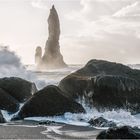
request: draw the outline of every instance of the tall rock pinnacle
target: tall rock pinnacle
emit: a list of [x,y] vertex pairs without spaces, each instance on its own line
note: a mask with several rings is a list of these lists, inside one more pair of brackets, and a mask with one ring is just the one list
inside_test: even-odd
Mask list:
[[40,64],[39,65],[44,68],[63,68],[67,66],[64,61],[63,58],[63,57],[60,51],[59,39],[60,35],[60,24],[58,15],[56,10],[53,4],[51,11],[50,9],[50,14],[48,20],[48,26],[49,36],[47,42],[46,41],[45,51]]

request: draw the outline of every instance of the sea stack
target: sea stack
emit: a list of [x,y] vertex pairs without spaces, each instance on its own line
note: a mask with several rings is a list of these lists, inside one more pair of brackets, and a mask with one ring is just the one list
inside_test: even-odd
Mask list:
[[37,66],[41,64],[42,62],[42,49],[39,45],[36,49],[35,56],[35,62]]
[[56,10],[54,6],[55,5],[53,5],[50,11],[50,14],[48,20],[48,26],[49,36],[47,41],[45,47],[44,55],[40,57],[40,56],[42,52],[42,51],[39,46],[36,50],[36,54],[35,56],[37,61],[36,62],[36,63],[39,68],[48,69],[55,69],[67,67],[66,63],[64,62],[63,57],[60,51],[59,39],[60,37],[60,24],[58,15]]

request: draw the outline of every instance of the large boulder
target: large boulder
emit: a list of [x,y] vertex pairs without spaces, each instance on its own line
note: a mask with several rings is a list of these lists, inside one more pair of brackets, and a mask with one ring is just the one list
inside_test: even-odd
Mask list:
[[62,115],[67,112],[76,113],[78,113],[85,112],[85,111],[81,105],[77,103],[73,100],[71,100],[65,96],[64,95],[64,94],[58,87],[54,86],[47,86],[47,87],[41,90],[35,94],[29,99],[21,109],[17,116],[13,119],[22,119],[26,117],[44,116],[49,116]]
[[140,139],[140,129],[136,128],[133,128],[128,126],[124,126],[122,127],[118,127],[110,128],[107,130],[103,131],[98,135],[96,139]]
[[91,90],[94,90],[90,88],[92,88],[91,78],[89,77],[83,76],[79,76],[75,73],[74,73],[72,74],[71,74],[66,77],[62,80],[60,81],[59,86],[60,89],[65,92],[67,97],[74,99],[79,98],[77,97],[82,96],[87,93]]
[[92,85],[94,87],[94,91],[92,97],[93,105],[99,109],[106,108],[110,109],[113,108],[122,108],[130,111],[134,113],[139,112],[140,112],[140,107],[139,109],[140,101],[140,87],[138,81],[136,80],[125,77],[119,76],[115,76],[109,75],[111,76],[102,76],[96,77],[96,81],[95,79],[91,79],[93,80]]
[[9,112],[16,112],[18,110],[19,106],[19,102],[8,93],[2,89],[0,87],[0,108],[1,110],[5,110]]
[[8,93],[14,98],[18,101],[20,102],[24,102],[29,98],[33,95],[32,94],[36,92],[36,88],[35,84],[20,78],[15,77],[12,77],[8,78],[1,78],[0,81],[0,88],[4,90]]
[[136,113],[140,112],[139,106],[140,104],[140,70],[131,69],[130,67],[117,63],[110,62],[101,60],[90,60],[86,65],[86,66],[62,79],[60,83],[59,84],[60,89],[65,92],[66,96],[73,99],[79,98],[81,96],[85,96],[87,100],[91,101],[89,103],[98,109],[104,109],[108,108],[109,109],[116,108],[116,109],[120,108],[129,109],[131,112]]

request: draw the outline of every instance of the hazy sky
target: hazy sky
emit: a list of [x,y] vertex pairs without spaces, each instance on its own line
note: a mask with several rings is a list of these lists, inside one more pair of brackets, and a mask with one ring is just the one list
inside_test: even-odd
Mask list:
[[48,35],[48,28],[47,19],[49,14],[49,10],[54,3],[60,17],[61,27],[61,38],[60,42],[61,48],[64,58],[67,63],[86,63],[90,59],[94,58],[99,59],[103,59],[125,63],[140,63],[140,0],[0,0],[0,43],[4,45],[10,45],[11,50],[15,50],[22,59],[23,62],[27,64],[30,63],[34,63],[34,55],[36,46],[40,45],[44,48]]

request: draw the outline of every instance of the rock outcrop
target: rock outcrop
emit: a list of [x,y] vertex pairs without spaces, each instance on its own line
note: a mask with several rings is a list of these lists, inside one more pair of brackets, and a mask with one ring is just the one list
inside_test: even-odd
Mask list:
[[110,121],[107,120],[102,117],[98,117],[100,118],[94,118],[89,120],[88,122],[91,126],[98,127],[116,127],[116,124],[114,122]]
[[96,139],[140,139],[140,129],[135,127],[136,128],[133,128],[129,126],[124,126],[122,127],[118,127],[110,128],[107,130],[103,131],[98,135]]
[[33,93],[35,93],[37,89],[36,88],[35,84],[20,78],[15,77],[12,77],[8,78],[1,78],[0,81],[0,88],[2,89],[6,92],[11,96],[17,100],[17,101],[22,103],[23,102],[24,102],[31,97]]
[[3,116],[2,112],[0,110],[0,123],[5,123],[6,121],[4,117]]
[[42,52],[40,48],[37,48],[36,51],[37,52],[36,55],[36,63],[38,66],[40,68],[47,69],[45,68],[50,69],[63,68],[67,66],[63,59],[63,57],[60,51],[59,39],[60,37],[60,24],[58,15],[56,10],[54,6],[53,5],[51,11],[50,9],[50,14],[48,20],[48,25],[49,35],[48,39],[46,43],[45,50],[44,54],[40,60],[40,55],[41,53],[39,52]]
[[76,113],[78,113],[85,112],[84,108],[79,104],[74,101],[75,100],[70,100],[70,99],[64,96],[64,94],[58,87],[54,86],[47,86],[47,87],[39,91],[30,98],[24,105],[21,109],[17,116],[13,118],[14,120],[18,119],[22,119],[26,117],[44,116],[51,116],[62,115],[67,112]]
[[19,108],[19,102],[13,97],[8,93],[2,89],[0,87],[0,108],[1,110],[5,110],[11,113],[14,112],[16,112]]
[[117,109],[121,108],[126,109],[132,112],[133,113],[139,113],[140,111],[140,107],[139,109],[140,103],[140,70],[131,69],[130,67],[121,64],[100,60],[90,60],[85,67],[69,75],[62,80],[59,85],[60,89],[65,92],[66,96],[73,99],[79,98],[81,96],[85,96],[85,99],[93,106],[100,110],[107,109],[111,110],[113,109]]

